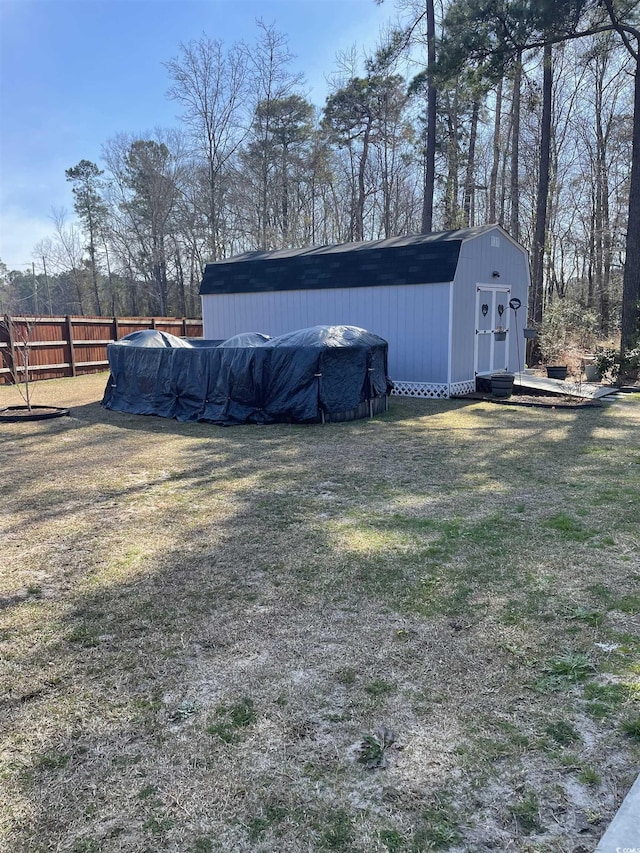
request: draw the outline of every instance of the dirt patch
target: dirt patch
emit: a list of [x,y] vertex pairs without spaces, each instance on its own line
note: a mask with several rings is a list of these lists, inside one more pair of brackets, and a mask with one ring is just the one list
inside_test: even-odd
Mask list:
[[513,394],[507,398],[496,397],[489,393],[476,392],[458,399],[482,400],[488,402],[504,405],[549,408],[590,408],[603,406],[600,400],[596,400],[568,395],[542,394]]

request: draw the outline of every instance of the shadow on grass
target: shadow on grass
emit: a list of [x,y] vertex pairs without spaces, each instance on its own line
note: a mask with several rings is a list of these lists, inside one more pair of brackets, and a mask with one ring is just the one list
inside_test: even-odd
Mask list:
[[[15,850],[45,851],[54,843],[73,849],[198,849],[199,839],[216,841],[218,815],[229,809],[229,840],[250,851],[257,815],[277,828],[296,821],[304,833],[335,837],[337,829],[317,824],[328,807],[313,803],[300,779],[319,773],[317,785],[337,783],[347,771],[300,729],[293,747],[285,703],[306,690],[300,672],[318,666],[339,618],[358,628],[360,611],[382,620],[389,611],[406,620],[500,619],[494,600],[507,600],[509,618],[539,618],[568,578],[557,576],[544,588],[539,563],[567,560],[574,593],[584,582],[577,572],[600,532],[601,518],[577,517],[577,498],[603,479],[603,456],[589,452],[597,429],[607,435],[610,476],[629,479],[628,453],[638,451],[638,439],[598,411],[563,412],[560,417],[527,410],[498,410],[468,403],[399,401],[385,418],[325,426],[216,427],[106,412],[97,403],[73,409],[74,426],[51,425],[11,438],[5,506],[20,518],[6,527],[10,538],[43,548],[39,566],[52,578],[4,608],[10,619],[2,643],[13,643],[9,684],[14,686],[3,709],[16,752],[8,773],[29,805],[28,816],[13,812]],[[269,737],[295,757],[297,782],[286,784],[303,798],[299,808],[279,789],[281,799],[256,813],[256,782],[278,763],[248,776],[241,744],[261,725],[264,731],[253,744],[258,757],[269,754]],[[256,714],[225,744],[206,732],[254,701]],[[328,639],[319,639],[304,625],[305,613],[326,614]],[[613,495],[601,495],[608,522],[629,523]],[[76,516],[60,547],[49,523],[67,519]],[[272,642],[281,649],[283,671],[274,671],[267,658]],[[347,808],[340,822],[351,845],[356,819]],[[398,825],[380,824],[380,832],[401,834]],[[196,805],[180,808],[186,791]],[[570,540],[571,554],[554,545]],[[346,722],[339,735],[355,734]]]

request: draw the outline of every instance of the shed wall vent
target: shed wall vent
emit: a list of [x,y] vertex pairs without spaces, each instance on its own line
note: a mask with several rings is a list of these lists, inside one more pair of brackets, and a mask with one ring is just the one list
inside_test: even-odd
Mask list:
[[491,238],[491,247],[498,248],[500,247],[500,237],[496,235],[492,235]]

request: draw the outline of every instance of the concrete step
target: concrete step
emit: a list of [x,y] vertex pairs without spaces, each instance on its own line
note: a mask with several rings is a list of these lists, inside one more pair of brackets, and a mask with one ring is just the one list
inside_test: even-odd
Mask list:
[[595,853],[640,853],[640,776],[639,776],[625,798],[620,808],[596,848]]

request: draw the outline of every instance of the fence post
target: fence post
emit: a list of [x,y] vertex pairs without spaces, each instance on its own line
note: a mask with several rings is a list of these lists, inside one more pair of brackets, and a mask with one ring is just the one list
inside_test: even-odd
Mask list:
[[13,332],[13,320],[9,315],[5,314],[4,317],[4,324],[6,327],[7,341],[9,344],[9,353],[7,366],[10,370],[10,376],[14,383],[17,383],[18,379],[15,354],[15,342]]
[[183,337],[187,337],[187,322],[186,317],[182,317],[182,333]]
[[157,318],[153,317],[151,319],[151,329],[156,329],[156,319]]
[[113,338],[116,342],[119,338],[119,326],[118,319],[115,315],[113,318]]
[[76,377],[77,373],[74,347],[73,340],[73,333],[72,320],[70,315],[66,315],[66,329],[69,348],[69,352],[71,372],[71,377]]

